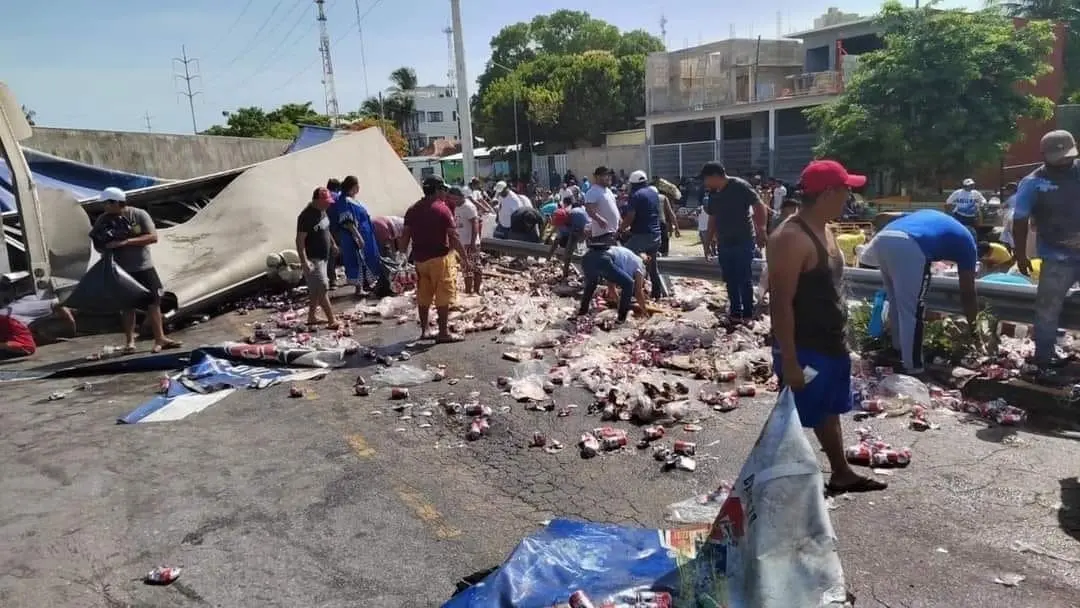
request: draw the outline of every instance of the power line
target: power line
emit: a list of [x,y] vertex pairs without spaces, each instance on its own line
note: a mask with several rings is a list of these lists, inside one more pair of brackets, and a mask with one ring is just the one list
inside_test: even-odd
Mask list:
[[[253,78],[261,74],[265,68],[267,68],[278,55],[280,51],[293,48],[311,32],[317,28],[317,22],[310,22],[308,28],[298,37],[292,40],[292,35],[296,32],[300,25],[306,22],[307,16],[307,10],[301,12],[290,29],[285,34],[261,64],[250,74],[233,85],[233,88],[238,88],[243,86]],[[307,3],[302,0],[299,5],[302,6]],[[293,43],[287,44],[291,38]]]
[[221,43],[225,40],[229,39],[229,34],[234,31],[254,2],[254,0],[248,0],[239,14],[226,31],[226,35],[220,37],[213,47],[210,54],[214,54],[220,47]]
[[[199,64],[197,58],[189,58],[186,54],[186,46],[182,46],[182,56],[178,58],[173,58],[174,69],[178,63],[184,69],[182,74],[174,72],[174,80],[179,79],[184,81],[185,90],[178,91],[179,94],[187,97],[189,104],[193,129],[194,134],[198,134],[197,124],[194,107],[194,97],[202,92],[200,91],[193,91],[192,86],[193,79],[201,79],[199,72]],[[192,66],[195,66],[195,72],[190,71]]]
[[[343,41],[353,34],[359,31],[363,21],[383,0],[374,0],[367,10],[358,16],[356,23],[357,30],[350,30],[331,45],[331,49],[335,48]],[[321,55],[316,57],[302,69],[291,76],[281,85],[272,90],[271,93],[275,93],[284,89],[298,78],[306,73],[315,65],[321,61]]]
[[243,48],[239,54],[226,64],[226,68],[230,67],[252,50],[259,40],[259,37],[273,18],[273,17],[282,4],[284,0],[278,0],[267,17],[252,38],[250,43]]

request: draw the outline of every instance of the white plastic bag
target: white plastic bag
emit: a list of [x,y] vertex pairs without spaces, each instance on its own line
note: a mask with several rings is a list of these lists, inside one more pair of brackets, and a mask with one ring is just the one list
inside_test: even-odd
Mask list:
[[544,386],[549,368],[542,360],[532,360],[519,363],[515,366],[510,386],[510,396],[518,401],[546,401],[547,395]]
[[771,608],[842,606],[847,602],[843,573],[836,547],[836,536],[829,518],[823,491],[823,480],[815,453],[801,427],[790,390],[783,390],[719,515],[714,522],[710,541],[726,545],[727,602],[717,597],[721,606]]

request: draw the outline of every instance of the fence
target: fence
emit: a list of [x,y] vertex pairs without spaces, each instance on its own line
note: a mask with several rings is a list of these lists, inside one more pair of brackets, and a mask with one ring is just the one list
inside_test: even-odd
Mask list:
[[813,157],[812,151],[816,138],[811,134],[776,137],[776,148],[770,158],[768,138],[709,141],[648,146],[649,175],[678,180],[683,177],[697,176],[704,163],[714,160],[721,160],[732,175],[742,175],[757,171],[775,176],[786,181],[796,181],[802,169]]
[[595,168],[602,165],[617,171],[623,170],[628,174],[635,170],[647,168],[647,160],[646,149],[644,145],[633,145],[629,146],[606,146],[575,149],[566,151],[567,165],[577,176],[584,176],[591,175]]

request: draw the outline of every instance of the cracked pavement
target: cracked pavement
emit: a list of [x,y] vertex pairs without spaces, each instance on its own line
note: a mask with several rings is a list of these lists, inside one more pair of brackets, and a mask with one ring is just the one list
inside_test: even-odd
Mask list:
[[[584,414],[588,398],[579,388],[558,387],[554,401],[581,405],[569,418],[524,409],[491,385],[497,375],[508,375],[514,363],[501,360],[503,349],[487,332],[460,344],[416,351],[410,365],[443,364],[459,384],[431,383],[412,389],[412,403],[478,390],[495,411],[490,435],[476,442],[463,441],[464,426],[433,405],[433,416],[399,420],[383,389],[358,398],[350,390],[355,376],[374,372],[361,360],[309,384],[306,398],[288,399],[286,386],[244,391],[182,421],[119,426],[114,421],[151,396],[157,373],[87,379],[95,388],[49,402],[49,393],[82,385],[83,379],[3,384],[0,422],[0,605],[7,607],[252,607],[438,606],[450,596],[459,578],[499,564],[523,536],[554,516],[654,527],[665,526],[664,507],[735,478],[767,415],[773,396],[766,395],[731,413],[713,415],[698,434],[676,430],[667,437],[698,442],[697,472],[662,472],[648,451],[631,450],[582,461],[574,447],[580,433],[599,421]],[[846,575],[858,606],[917,607],[1080,607],[1080,430],[1043,425],[1007,430],[938,410],[930,415],[942,428],[922,433],[906,429],[906,419],[874,420],[872,426],[890,442],[913,447],[913,464],[888,476],[887,492],[836,499],[832,513]],[[235,339],[252,316],[226,315],[181,333],[188,345]],[[86,356],[110,337],[88,337],[45,347],[33,360],[3,366],[25,368]],[[357,339],[366,344],[394,344],[414,338],[415,326],[387,324],[359,329]],[[180,580],[169,587],[145,587],[138,579],[157,564],[184,567]],[[536,430],[568,446],[556,455],[526,446]],[[1015,588],[995,584],[993,579],[1012,573],[1027,577]],[[846,436],[862,424],[845,419]],[[619,422],[636,440],[641,430]]]

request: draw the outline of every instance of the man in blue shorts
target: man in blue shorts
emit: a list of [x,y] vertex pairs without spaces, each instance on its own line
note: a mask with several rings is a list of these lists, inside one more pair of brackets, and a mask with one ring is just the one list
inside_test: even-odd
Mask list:
[[772,319],[774,368],[782,383],[792,391],[802,426],[813,429],[830,463],[831,475],[826,489],[831,493],[877,491],[888,487],[884,483],[855,473],[846,459],[839,415],[851,410],[851,362],[845,339],[846,307],[841,288],[844,265],[843,256],[826,224],[839,218],[851,189],[865,185],[866,176],[850,174],[836,161],[813,161],[804,169],[801,180],[803,194],[799,210],[769,236],[767,269]]

